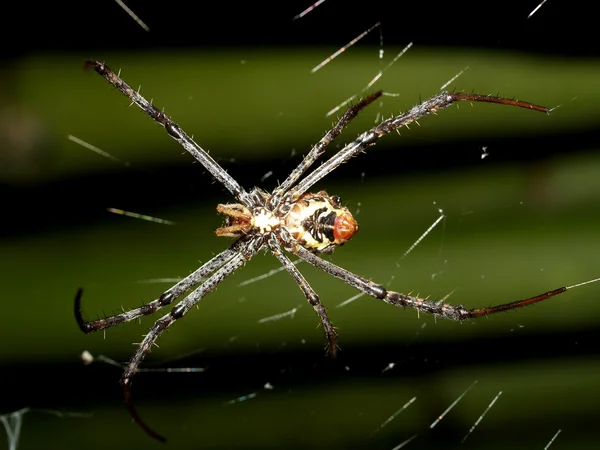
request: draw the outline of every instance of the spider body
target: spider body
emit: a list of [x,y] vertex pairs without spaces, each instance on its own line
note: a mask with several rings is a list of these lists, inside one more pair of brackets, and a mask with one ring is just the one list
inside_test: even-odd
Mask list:
[[[303,194],[290,206],[285,204],[285,199],[279,201],[282,205],[276,204],[271,210],[271,196],[256,187],[251,193],[251,197],[262,198],[258,205],[252,210],[241,204],[217,204],[217,212],[226,216],[223,226],[216,230],[216,235],[225,237],[238,238],[254,233],[269,238],[270,233],[284,245],[285,241],[281,234],[280,229],[285,228],[286,232],[300,245],[314,253],[333,253],[335,248],[342,245],[353,237],[358,230],[358,224],[348,209],[341,205],[341,199],[336,196],[330,196],[324,191]],[[279,213],[280,209],[288,212],[283,214]]]
[[139,417],[131,401],[131,381],[142,361],[162,333],[191,310],[199,301],[261,249],[271,252],[289,273],[319,317],[327,342],[328,352],[334,357],[337,352],[337,334],[318,296],[286,254],[294,255],[367,295],[397,307],[408,308],[452,320],[466,320],[526,306],[565,292],[567,288],[563,287],[528,298],[485,308],[470,309],[457,305],[392,291],[366,278],[348,271],[320,257],[320,253],[329,253],[349,240],[358,230],[357,222],[338,197],[330,196],[324,191],[309,193],[310,188],[329,173],[358,154],[362,153],[382,136],[460,101],[494,103],[523,108],[540,112],[548,112],[547,108],[518,100],[475,94],[442,92],[418,104],[409,110],[385,120],[357,137],[303,178],[304,173],[324,154],[327,147],[359,112],[383,94],[377,91],[349,108],[326,134],[313,147],[287,178],[270,194],[258,188],[247,191],[234,179],[203,149],[163,112],[134,90],[103,62],[88,61],[85,66],[94,70],[125,95],[147,115],[165,128],[166,132],[188,152],[218,181],[233,195],[237,203],[217,205],[217,211],[225,216],[224,225],[216,230],[217,235],[236,239],[229,247],[213,257],[154,300],[138,308],[93,321],[84,321],[81,311],[82,288],[77,293],[74,307],[77,323],[83,332],[88,333],[101,330],[137,319],[175,303],[172,309],[157,320],[145,336],[125,368],[121,380],[126,405],[135,421],[151,436],[160,440],[165,439],[155,432]]

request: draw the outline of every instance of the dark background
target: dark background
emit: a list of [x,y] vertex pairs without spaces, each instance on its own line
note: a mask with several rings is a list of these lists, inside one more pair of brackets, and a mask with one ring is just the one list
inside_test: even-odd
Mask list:
[[[442,297],[457,288],[450,301],[476,307],[521,298],[598,276],[598,164],[596,153],[599,90],[594,75],[600,73],[592,12],[566,2],[547,2],[529,21],[527,16],[537,3],[514,2],[474,8],[462,2],[370,2],[356,5],[328,0],[302,19],[290,20],[308,5],[288,2],[272,7],[250,2],[209,4],[126,2],[152,30],[147,34],[114,2],[11,4],[4,11],[1,104],[3,111],[0,192],[3,204],[0,244],[5,325],[0,333],[4,413],[28,406],[39,413],[24,415],[21,448],[153,445],[130,421],[121,403],[117,368],[99,365],[83,367],[76,356],[84,349],[124,361],[151,320],[101,335],[82,336],[72,316],[72,299],[78,286],[85,286],[84,309],[89,318],[153,299],[169,285],[135,284],[136,280],[185,275],[227,244],[211,234],[219,222],[213,206],[229,198],[160,131],[96,75],[82,73],[85,58],[104,59],[167,108],[246,188],[255,184],[268,169],[276,173],[264,184],[272,189],[332,122],[323,112],[359,90],[378,70],[379,29],[311,78],[309,68],[379,20],[387,59],[412,40],[415,46],[398,62],[396,75],[386,74],[384,90],[402,93],[399,101],[386,100],[388,116],[432,94],[465,64],[444,67],[463,57],[470,68],[452,87],[511,96],[560,108],[548,117],[507,108],[478,105],[445,111],[404,133],[384,138],[376,148],[333,173],[319,186],[342,195],[361,222],[361,234],[332,258],[337,263],[395,289]],[[240,289],[236,284],[278,266],[271,258],[260,256],[207,298],[206,304],[173,327],[149,360],[164,367],[209,367],[203,374],[149,374],[136,376],[134,394],[143,417],[177,447],[393,447],[418,433],[418,448],[455,447],[499,390],[504,394],[466,443],[474,448],[543,447],[560,428],[556,448],[596,448],[598,415],[597,286],[582,287],[534,308],[462,325],[397,311],[366,298],[338,311],[334,306],[355,293],[307,266],[302,268],[340,328],[342,359],[334,363],[323,357],[321,333],[312,312],[285,274]],[[252,103],[240,93],[250,78],[222,69],[244,54],[259,74]],[[404,261],[399,257],[437,216],[436,207],[443,207],[449,218]],[[105,207],[116,207],[174,220],[174,228],[107,214]],[[133,165],[115,164],[79,148],[65,138],[71,132]],[[434,431],[427,426],[476,379],[479,383]],[[295,318],[258,326],[257,320],[301,305]],[[418,398],[410,408],[370,438],[372,432],[414,395]],[[296,83],[285,84],[295,60],[304,65]],[[376,113],[367,116],[342,141],[370,126]],[[255,392],[258,397],[229,406],[225,402]],[[39,411],[94,414],[57,418]],[[274,109],[271,97],[278,97],[287,109]],[[490,156],[481,160],[482,146],[490,148]],[[31,149],[24,163],[14,158]],[[516,81],[501,82],[512,70]]]
[[[151,28],[152,33],[146,33],[114,2],[92,1],[83,4],[78,2],[45,3],[32,7],[19,1],[5,5],[4,21],[5,55],[9,57],[42,51],[85,50],[180,48],[261,47],[341,46],[375,22],[383,22],[385,41],[396,42],[414,41],[417,45],[432,45],[444,47],[468,46],[472,48],[517,50],[523,52],[571,57],[595,57],[599,51],[594,38],[595,19],[583,2],[547,1],[530,19],[526,18],[539,2],[503,2],[499,5],[431,1],[419,2],[338,2],[327,0],[300,20],[292,21],[293,17],[308,7],[312,2],[284,2],[276,6],[264,5],[254,2],[212,2],[208,4],[183,2],[153,2],[133,1],[125,3]],[[28,33],[33,33],[32,39],[17,39]]]

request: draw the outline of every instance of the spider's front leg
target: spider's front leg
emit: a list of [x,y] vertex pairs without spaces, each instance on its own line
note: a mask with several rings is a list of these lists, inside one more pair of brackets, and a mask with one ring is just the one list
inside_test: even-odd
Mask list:
[[241,202],[247,205],[252,204],[248,194],[206,151],[184,132],[185,131],[162,111],[132,88],[120,77],[120,73],[115,73],[109,66],[102,62],[91,60],[85,62],[84,68],[93,70],[103,77],[107,81],[135,104],[146,114],[164,127],[170,137],[177,141],[182,147],[196,159],[199,163],[237,199]]
[[359,113],[364,108],[383,95],[383,91],[378,91],[361,100],[356,104],[349,107],[338,121],[310,151],[300,163],[281,184],[280,186],[275,189],[269,202],[272,207],[278,204],[283,196],[298,180],[326,150],[327,147]]

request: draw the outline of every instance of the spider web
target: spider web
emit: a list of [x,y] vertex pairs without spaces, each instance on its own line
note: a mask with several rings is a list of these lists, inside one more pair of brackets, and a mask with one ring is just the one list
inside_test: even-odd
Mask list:
[[[335,365],[323,357],[322,333],[312,311],[284,272],[245,286],[237,285],[278,268],[272,257],[259,255],[203,301],[198,309],[161,339],[146,368],[203,367],[204,373],[141,373],[134,382],[134,401],[145,419],[175,442],[194,442],[208,448],[266,446],[407,448],[462,445],[468,447],[545,446],[596,442],[594,335],[594,287],[529,310],[479,322],[456,324],[438,321],[361,298],[336,308],[357,293],[309,267],[299,266],[319,294],[339,329],[343,360]],[[8,372],[6,386],[23,385],[23,372],[50,379],[53,388],[29,386],[23,402],[94,411],[94,417],[80,425],[65,420],[51,430],[42,417],[18,430],[23,414],[4,416],[15,438],[23,433],[81,446],[83,434],[104,447],[116,437],[130,447],[145,438],[124,413],[117,384],[120,368],[74,366],[83,347],[123,362],[152,319],[94,336],[80,336],[71,317],[71,291],[82,283],[91,292],[84,306],[88,317],[152,300],[167,284],[136,282],[184,276],[227,244],[210,234],[217,224],[213,205],[230,199],[173,146],[163,145],[155,124],[124,106],[122,97],[73,68],[91,54],[86,47],[84,57],[69,55],[64,73],[76,72],[69,97],[57,105],[87,115],[83,124],[70,117],[62,137],[72,133],[131,165],[120,173],[120,162],[87,154],[96,175],[65,161],[64,179],[82,172],[75,185],[89,196],[84,207],[55,201],[72,195],[68,189],[53,198],[51,211],[40,206],[24,229],[55,220],[37,236],[23,234],[3,247],[9,284],[6,298],[15,299],[7,321],[21,326],[1,340],[20,344],[4,357],[17,369]],[[339,195],[357,216],[362,229],[354,240],[331,257],[334,262],[392,288],[476,306],[485,306],[596,277],[596,160],[573,152],[583,138],[545,136],[537,120],[515,111],[489,113],[486,107],[464,105],[383,140],[359,158],[339,168],[317,186]],[[340,139],[340,145],[381,118],[410,106],[452,80],[450,88],[511,95],[561,108],[547,118],[557,129],[572,121],[583,127],[592,115],[583,82],[562,82],[551,74],[564,70],[545,58],[513,57],[493,50],[431,52],[415,30],[399,36],[394,29],[408,27],[409,11],[396,15],[377,3],[364,17],[356,10],[341,18],[334,0],[328,0],[292,24],[291,19],[311,5],[297,5],[281,20],[311,47],[325,39],[314,22],[324,15],[336,36],[308,55],[285,47],[274,60],[262,57],[254,47],[237,50],[205,67],[186,63],[186,52],[201,42],[227,46],[238,36],[226,22],[213,36],[181,19],[178,33],[169,7],[153,18],[149,6],[125,2],[152,30],[129,35],[116,48],[138,45],[140,38],[153,44],[188,40],[181,53],[113,54],[98,49],[93,55],[123,67],[125,79],[137,83],[202,143],[245,186],[276,186],[331,122],[326,113],[366,87],[380,71],[384,74],[373,87],[399,94],[366,111]],[[537,30],[557,29],[549,1],[527,19],[535,3],[519,10],[495,11],[495,15],[531,22]],[[379,21],[383,24],[311,76],[310,69]],[[116,6],[120,19],[110,20],[107,47],[127,26],[140,27]],[[529,31],[497,28],[492,34],[504,44],[512,33],[527,47],[537,42]],[[176,223],[175,228],[108,214],[106,207]],[[279,86],[269,78],[267,67],[296,61]],[[403,254],[437,218],[440,207],[447,217],[405,258]],[[525,94],[515,79],[532,79],[541,84],[547,75],[552,90],[544,85]],[[235,11],[259,26],[261,13],[255,4],[252,11]],[[28,74],[52,63],[22,62]],[[573,60],[567,72],[596,73]],[[467,34],[483,40],[482,25],[474,23]],[[414,45],[387,71],[387,63],[414,41]],[[50,277],[31,284],[31,273],[50,273]],[[70,142],[69,159],[86,152]],[[40,354],[57,361],[51,365],[29,357]],[[502,138],[480,133],[500,127]],[[118,123],[130,116],[136,122],[121,129]],[[58,264],[51,254],[64,254],[66,262]],[[479,123],[476,116],[488,114],[493,119]],[[78,36],[91,34],[88,23]],[[564,148],[552,155],[556,141]],[[257,163],[247,156],[257,150]]]

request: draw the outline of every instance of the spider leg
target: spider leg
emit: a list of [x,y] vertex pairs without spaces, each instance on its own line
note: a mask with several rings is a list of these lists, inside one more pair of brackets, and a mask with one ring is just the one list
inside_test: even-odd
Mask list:
[[321,303],[318,296],[294,264],[290,260],[287,256],[282,253],[279,244],[269,245],[272,252],[289,273],[300,288],[308,301],[313,307],[320,319],[328,342],[328,353],[334,358],[336,357],[338,348],[337,343],[337,333],[329,319],[326,309]]
[[137,319],[143,316],[151,314],[170,304],[191,288],[199,283],[209,275],[222,266],[239,252],[240,241],[237,241],[231,246],[208,261],[195,271],[164,292],[160,297],[140,307],[101,319],[87,322],[83,319],[81,307],[81,300],[83,293],[83,289],[79,288],[76,295],[74,305],[74,311],[76,320],[81,330],[86,334],[108,328]]
[[271,207],[277,205],[280,199],[297,181],[308,168],[325,152],[326,148],[359,113],[363,109],[382,95],[382,91],[379,91],[363,99],[355,105],[349,107],[338,121],[310,151],[296,168],[290,174],[285,181],[280,184],[274,191],[270,201]]
[[[176,321],[181,318],[206,295],[220,283],[246,262],[249,257],[247,253],[243,251],[239,251],[228,261],[208,278],[195,290],[175,305],[170,312],[156,321],[139,345],[135,353],[128,363],[121,377],[120,382],[123,389],[125,403],[133,419],[147,434],[156,439],[164,442],[166,439],[152,430],[140,417],[136,411],[133,405],[130,391],[132,379],[142,361],[150,351],[152,346],[162,333],[167,329]],[[249,241],[244,241],[248,245]]]
[[133,89],[112,70],[106,64],[96,61],[90,60],[85,63],[85,69],[91,68],[107,80],[112,85],[120,91],[141,109],[146,114],[164,127],[169,135],[174,139],[201,164],[217,180],[231,192],[236,199],[247,206],[250,206],[250,201],[249,194],[203,149],[163,112],[159,110],[150,102]]
[[549,112],[548,108],[525,102],[499,97],[474,94],[441,92],[427,100],[423,101],[406,112],[390,118],[360,135],[356,140],[350,143],[298,183],[294,190],[294,195],[300,196],[321,179],[336,168],[375,143],[381,137],[401,127],[416,121],[422,117],[436,112],[441,109],[445,108],[456,102],[461,101],[493,103],[523,108],[541,112]]
[[470,319],[519,308],[543,301],[566,291],[568,287],[563,287],[525,299],[480,309],[468,309],[460,305],[454,305],[448,304],[443,301],[433,301],[388,290],[381,286],[321,258],[317,256],[300,246],[289,250],[311,264],[366,294],[398,307],[409,307],[421,312],[438,316],[447,319],[459,321]]

